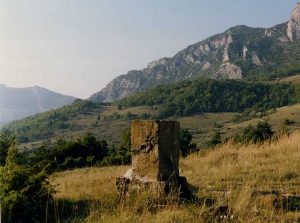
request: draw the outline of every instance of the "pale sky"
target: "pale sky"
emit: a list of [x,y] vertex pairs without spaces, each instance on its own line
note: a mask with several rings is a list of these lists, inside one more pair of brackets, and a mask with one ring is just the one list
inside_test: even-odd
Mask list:
[[222,32],[232,26],[241,24],[256,27],[269,27],[287,21],[297,0],[0,0],[0,83],[13,87],[22,87],[38,85],[58,92],[83,98],[87,98],[92,94],[100,90],[116,76],[123,74],[132,69],[140,69],[146,66],[148,62],[165,56],[170,57],[187,46],[200,41],[214,34]]

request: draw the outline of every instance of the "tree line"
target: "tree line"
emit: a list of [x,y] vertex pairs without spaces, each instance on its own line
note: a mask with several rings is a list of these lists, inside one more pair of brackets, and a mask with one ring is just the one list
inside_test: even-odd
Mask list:
[[116,102],[118,106],[126,107],[143,106],[157,106],[159,110],[159,118],[164,118],[172,116],[179,116],[202,112],[240,112],[250,108],[258,111],[262,111],[273,108],[285,106],[291,104],[296,103],[298,99],[294,84],[264,84],[260,83],[226,80],[221,81],[213,80],[207,80],[197,79],[199,80],[188,81],[184,81],[169,85],[160,85],[146,92],[139,93]]

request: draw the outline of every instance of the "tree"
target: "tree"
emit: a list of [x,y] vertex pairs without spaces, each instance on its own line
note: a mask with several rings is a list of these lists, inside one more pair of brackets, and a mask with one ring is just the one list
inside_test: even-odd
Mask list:
[[242,134],[236,138],[236,141],[246,143],[252,142],[254,143],[258,143],[271,139],[274,133],[271,128],[270,124],[268,122],[264,121],[265,122],[259,122],[255,127],[250,125],[244,129]]
[[13,135],[10,131],[6,130],[4,130],[4,131],[0,133],[0,166],[4,166],[5,164],[6,159],[8,151],[8,149],[12,146],[16,144],[16,139],[15,135]]
[[180,150],[183,157],[185,157],[189,154],[193,152],[197,151],[197,147],[196,144],[192,143],[192,136],[189,131],[188,129],[181,129],[180,132]]
[[254,136],[254,140],[252,140],[256,143],[257,142],[261,142],[266,140],[271,139],[274,133],[271,128],[270,124],[268,122],[264,121],[265,122],[259,122],[256,127]]
[[219,144],[221,144],[222,140],[221,142],[221,136],[220,132],[216,131],[218,132],[215,132],[210,142],[209,141],[209,145],[213,147]]
[[11,146],[8,151],[8,153],[5,166],[0,170],[0,198],[2,206],[2,220],[5,222],[44,222],[46,217],[47,202],[52,199],[52,191],[47,180],[48,176],[43,172],[41,172],[33,167],[27,167],[21,164],[21,156],[15,147]]
[[123,148],[127,150],[128,151],[132,150],[131,149],[131,133],[130,129],[124,129],[126,130],[122,130],[121,135],[121,136],[120,148]]
[[121,132],[121,142],[120,144],[118,153],[122,160],[123,165],[124,164],[127,164],[131,162],[131,133],[130,129],[126,129]]
[[133,114],[132,114],[129,110],[126,114],[127,119],[132,119],[136,116]]

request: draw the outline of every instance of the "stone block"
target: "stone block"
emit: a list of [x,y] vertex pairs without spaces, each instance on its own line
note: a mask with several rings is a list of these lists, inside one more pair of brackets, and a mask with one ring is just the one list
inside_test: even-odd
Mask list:
[[171,179],[175,179],[179,177],[179,157],[180,135],[180,124],[175,121],[133,121],[131,125],[131,133],[132,153],[133,155],[132,160],[132,167],[135,174],[142,178],[146,178],[161,181],[170,181]]
[[180,126],[179,122],[173,121],[133,121],[131,125],[132,163],[132,167],[121,177],[117,178],[116,185],[120,195],[123,197],[130,191],[137,191],[150,190],[155,195],[159,197],[165,197],[165,195],[175,192],[180,198],[191,199],[192,197],[186,178],[179,176],[180,134]]

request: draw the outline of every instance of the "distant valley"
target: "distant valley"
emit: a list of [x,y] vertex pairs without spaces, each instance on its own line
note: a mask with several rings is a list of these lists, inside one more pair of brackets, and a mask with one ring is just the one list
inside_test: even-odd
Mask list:
[[[0,110],[2,119],[0,122],[5,122],[54,108],[60,109],[35,115],[22,120],[10,123],[5,127],[19,136],[20,143],[32,143],[64,136],[68,138],[74,138],[87,132],[92,132],[99,138],[107,140],[110,145],[117,145],[120,141],[121,130],[128,128],[131,120],[136,119],[167,119],[190,120],[183,127],[191,129],[194,134],[194,139],[200,147],[205,147],[213,132],[220,130],[225,138],[234,135],[239,131],[228,131],[224,129],[218,129],[219,123],[227,128],[234,129],[236,116],[240,117],[238,123],[268,116],[269,112],[281,107],[294,105],[300,102],[300,87],[299,83],[300,63],[300,4],[296,4],[289,21],[270,28],[253,28],[245,26],[237,26],[186,48],[171,58],[164,58],[149,63],[145,69],[132,71],[113,80],[104,89],[90,97],[87,101],[77,100],[72,104],[75,98],[60,95],[38,87],[23,89],[19,89],[22,93],[4,97],[6,101],[0,97],[0,104],[6,102],[4,109]],[[289,115],[273,123],[278,129],[284,118],[294,118]],[[1,86],[0,91],[9,93],[12,89]],[[214,120],[215,116],[220,113],[225,117]],[[35,100],[29,101],[24,98],[27,94]],[[195,127],[193,123],[194,118],[201,121],[195,122],[200,127]],[[59,108],[68,104],[72,105]],[[209,121],[203,117],[209,117]]]
[[[85,100],[65,95],[37,86],[22,88],[15,88],[0,84],[0,222],[104,222],[158,222],[294,222],[300,223],[300,7],[298,1],[288,21],[269,28],[255,28],[239,25],[187,47],[172,57],[165,57],[149,63],[144,69],[130,71],[114,79],[103,89]],[[227,1],[230,8],[223,1],[221,5],[207,1],[207,13],[211,14],[212,20],[191,4],[187,12],[196,24],[185,19],[184,8],[173,2],[142,1],[120,5],[115,2],[109,7],[100,4],[78,1],[70,6],[65,2],[46,0],[41,3],[12,4],[13,8],[4,9],[4,21],[16,21],[7,25],[10,30],[31,31],[34,37],[24,39],[10,35],[17,41],[4,51],[1,61],[11,54],[13,64],[2,62],[25,76],[31,74],[28,79],[40,82],[41,77],[46,87],[55,82],[77,94],[94,88],[100,81],[104,81],[104,72],[111,66],[118,68],[119,64],[131,62],[129,57],[136,56],[130,41],[151,45],[153,36],[146,33],[147,41],[143,41],[139,24],[156,36],[165,35],[159,27],[167,18],[173,22],[162,30],[170,35],[167,40],[178,41],[170,26],[174,24],[176,30],[192,37],[196,35],[193,31],[214,27],[213,21],[236,18],[222,14],[224,10],[231,13],[238,12],[244,19],[246,8],[251,21],[260,21],[268,16],[266,12],[276,10],[276,16],[286,1],[270,5],[264,2],[266,11],[259,17],[257,11],[263,1]],[[126,22],[126,16],[137,13],[143,17],[137,24],[132,22],[135,16]],[[35,62],[17,59],[23,55],[34,56]],[[105,22],[113,22],[117,27],[118,32],[113,32],[112,25],[107,26]],[[13,77],[14,83],[19,84],[27,79]],[[113,47],[126,46],[123,51],[111,48],[110,43]],[[153,19],[160,24],[153,26],[148,22]],[[193,29],[180,29],[180,23]],[[5,72],[3,80],[14,72]],[[30,17],[36,10],[40,17]],[[22,17],[5,17],[16,13]],[[171,41],[159,47],[172,46]],[[40,60],[41,55],[38,49],[47,57]],[[154,9],[155,18],[148,13]],[[28,40],[35,45],[22,47],[29,44]],[[27,6],[31,13],[25,14]],[[161,12],[165,16],[156,18]],[[15,47],[18,54],[12,54]],[[151,49],[161,50],[158,46]],[[26,55],[26,48],[31,50]],[[43,68],[41,73],[36,68]]]

